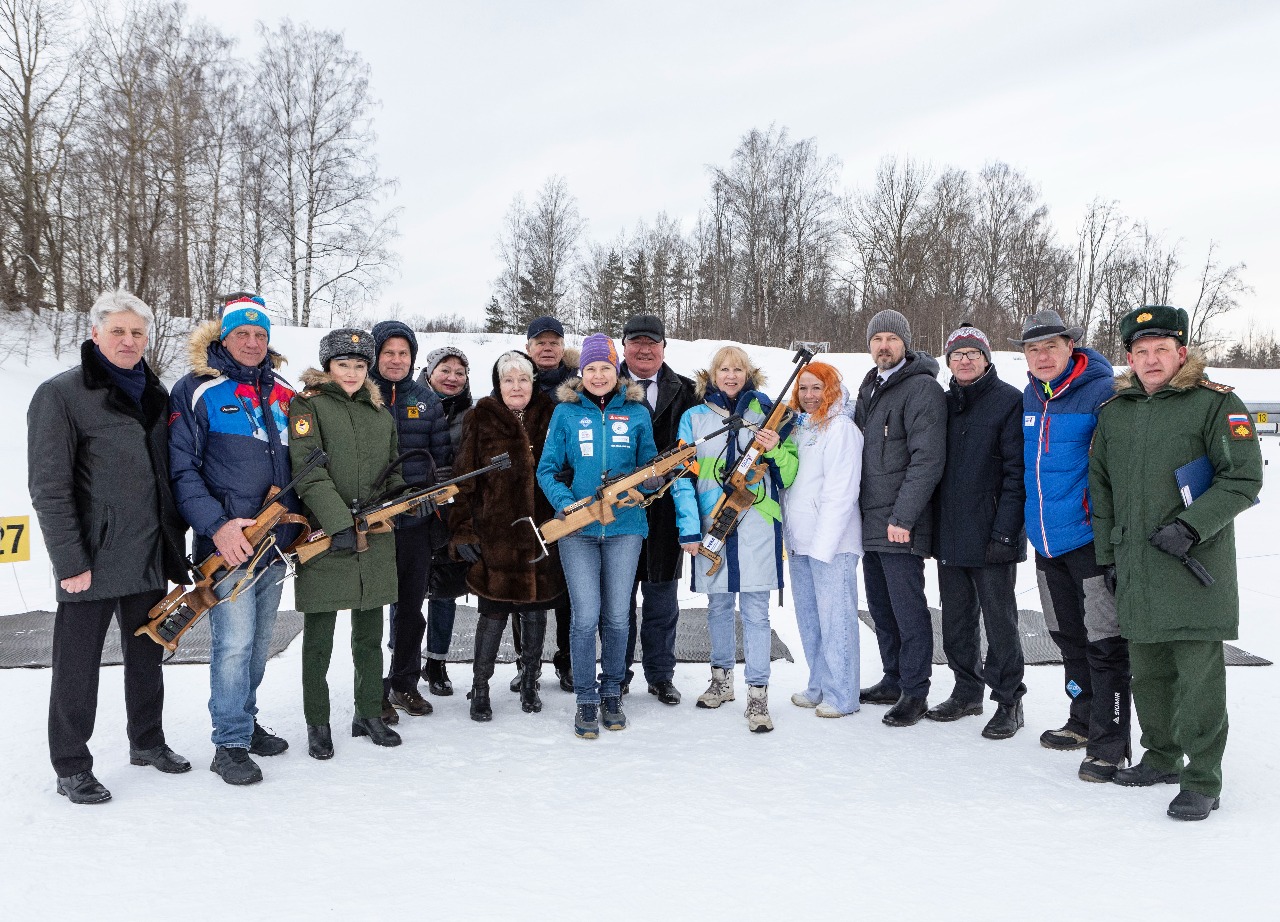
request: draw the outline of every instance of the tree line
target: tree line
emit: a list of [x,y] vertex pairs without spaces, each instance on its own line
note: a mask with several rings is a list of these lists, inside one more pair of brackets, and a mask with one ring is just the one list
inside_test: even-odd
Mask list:
[[[334,33],[284,20],[273,28],[259,23],[260,48],[252,60],[237,55],[234,40],[202,21],[192,22],[177,0],[136,0],[121,6],[93,5],[82,16],[66,0],[0,0],[0,306],[81,318],[99,291],[123,285],[154,307],[158,325],[152,349],[173,348],[169,331],[216,315],[221,295],[247,285],[287,308],[292,323],[340,322],[372,301],[394,263],[395,212],[386,202],[393,183],[379,175],[372,147],[370,67]],[[151,357],[163,368],[169,356],[157,353]]]
[[939,354],[948,333],[966,320],[978,325],[999,345],[1019,332],[1023,318],[1048,307],[1086,328],[1088,344],[1112,357],[1121,357],[1118,319],[1137,304],[1176,303],[1190,312],[1192,340],[1225,351],[1218,324],[1251,290],[1244,281],[1245,264],[1226,260],[1215,240],[1201,258],[1189,263],[1181,245],[1101,196],[1090,203],[1078,228],[1066,233],[1055,227],[1036,183],[1008,163],[993,161],[976,171],[930,165],[909,157],[886,157],[865,186],[842,192],[840,160],[820,152],[814,139],[792,140],[784,127],[745,133],[725,164],[708,166],[708,192],[692,226],[685,228],[662,212],[612,240],[592,240],[565,178],[551,176],[528,202],[521,193],[512,200],[496,242],[501,269],[486,311],[487,330],[518,333],[532,317],[552,313],[575,332],[602,330],[618,334],[627,315],[646,311],[663,317],[670,335],[683,338],[724,338],[785,347],[794,339],[829,342],[836,351],[863,351],[867,320],[879,310],[892,307],[910,318],[916,348]]

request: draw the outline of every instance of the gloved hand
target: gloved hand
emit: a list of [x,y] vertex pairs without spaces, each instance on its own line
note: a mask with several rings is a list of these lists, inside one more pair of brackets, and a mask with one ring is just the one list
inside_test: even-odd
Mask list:
[[463,561],[469,563],[477,563],[480,559],[480,549],[478,544],[459,544],[454,546],[455,554]]
[[343,529],[331,536],[330,552],[354,552],[356,547],[356,535],[353,525]]
[[557,510],[554,517],[558,520],[563,520],[566,518],[566,514],[564,510]]
[[1108,565],[1103,568],[1103,573],[1102,573],[1104,584],[1109,593],[1114,597],[1117,592],[1117,582],[1116,569],[1115,565]]
[[985,563],[994,565],[1001,564],[1017,563],[1021,555],[1021,548],[1004,537],[993,535],[989,541],[985,553]]
[[555,474],[553,479],[567,486],[572,486],[574,478],[574,471],[572,467],[564,467]]
[[405,514],[408,517],[425,519],[435,511],[435,504],[429,500],[420,504]]
[[640,484],[642,490],[648,492],[655,492],[663,487],[666,481],[664,477],[660,476],[654,476],[646,479]]
[[1198,535],[1188,525],[1176,518],[1173,522],[1155,529],[1149,537],[1149,542],[1158,549],[1178,559],[1185,557],[1198,539]]

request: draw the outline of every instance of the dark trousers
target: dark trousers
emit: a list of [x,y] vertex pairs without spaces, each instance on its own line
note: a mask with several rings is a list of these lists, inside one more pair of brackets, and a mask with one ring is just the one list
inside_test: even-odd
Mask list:
[[865,556],[863,573],[869,611],[874,621],[886,684],[898,687],[902,693],[914,697],[927,698],[930,685],[933,649],[932,621],[924,593],[924,559],[910,552],[894,553],[868,551]]
[[[338,612],[306,612],[304,616],[302,647],[302,672],[304,716],[307,724],[316,726],[329,724],[331,711],[327,673],[331,660]],[[357,717],[375,718],[381,715],[382,670],[383,666],[381,646],[383,613],[380,608],[351,611],[351,630],[350,645],[354,668],[354,710]]]
[[1181,771],[1181,788],[1213,797],[1220,796],[1222,785],[1221,763],[1227,739],[1226,680],[1223,644],[1216,641],[1175,641],[1159,643],[1131,643],[1129,649],[1133,667],[1132,696],[1141,725],[1141,743],[1146,751],[1141,760],[1162,772]]
[[[1016,564],[1002,564],[979,567],[961,567],[938,564],[940,587],[944,652],[955,679],[953,697],[968,704],[981,701],[985,684],[991,688],[990,699],[1003,704],[1013,704],[1027,692],[1024,683],[1024,657],[1021,644],[1015,592]],[[988,646],[985,661],[981,658],[980,621],[985,627]]]
[[1050,635],[1060,649],[1064,664],[1064,687],[1071,702],[1067,728],[1088,738],[1087,755],[1115,764],[1130,756],[1131,674],[1127,642],[1119,634],[1115,601],[1105,586],[1091,543],[1050,559],[1036,553],[1036,567],[1041,599]]
[[421,668],[421,647],[426,628],[423,607],[429,581],[432,557],[428,525],[396,529],[397,602],[391,606],[390,627],[392,653],[388,676],[384,682],[384,695],[392,689],[402,692],[416,691]]
[[[678,580],[654,582],[640,579],[638,573],[629,607],[629,627],[625,658],[626,667],[625,682],[632,681],[636,641],[638,635],[642,646],[642,668],[646,681],[650,684],[673,679],[676,660],[674,649],[679,616],[678,593]],[[636,597],[637,591],[642,599],[638,625]]]
[[134,631],[148,621],[148,610],[165,595],[162,589],[114,599],[59,603],[55,616],[52,646],[52,668],[48,728],[51,762],[58,777],[65,777],[93,769],[93,758],[87,745],[94,732],[102,650],[111,618],[115,616],[119,625],[124,665],[124,684],[128,737],[131,748],[148,749],[165,743],[162,721],[164,691],[161,662],[164,649],[146,636],[134,637]]

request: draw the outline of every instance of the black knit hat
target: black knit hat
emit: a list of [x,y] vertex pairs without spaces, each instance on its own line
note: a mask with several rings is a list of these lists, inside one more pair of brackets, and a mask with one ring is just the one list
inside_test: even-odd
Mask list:
[[418,345],[416,335],[409,326],[398,320],[386,320],[375,324],[371,331],[375,346],[375,354],[380,354],[383,347],[387,340],[394,337],[401,337],[407,341],[411,358],[411,367],[416,364]]
[[344,328],[331,331],[321,341],[319,349],[319,360],[323,370],[328,371],[330,362],[336,359],[356,358],[364,360],[369,367],[374,367],[376,359],[373,335],[367,331],[355,328]]

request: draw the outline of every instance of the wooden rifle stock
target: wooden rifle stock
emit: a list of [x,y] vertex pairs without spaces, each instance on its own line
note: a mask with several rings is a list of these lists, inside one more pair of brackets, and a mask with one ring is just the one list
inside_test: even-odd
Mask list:
[[[219,552],[215,552],[203,560],[198,567],[191,567],[196,579],[192,587],[177,586],[148,611],[149,621],[134,632],[135,636],[146,635],[170,651],[175,651],[183,635],[220,601],[215,592],[216,586],[238,570],[229,565]],[[243,529],[244,538],[253,548],[244,577],[229,596],[235,598],[243,587],[243,581],[256,579],[254,572],[268,553],[277,545],[273,530],[280,525],[299,524],[306,536],[309,522],[302,515],[289,512],[282,502],[283,495],[294,488],[297,482],[314,468],[327,462],[327,454],[316,448],[307,458],[302,468],[284,488],[273,486],[267,492],[263,507],[254,514],[254,524]]]
[[[459,491],[459,484],[492,471],[506,469],[511,465],[509,455],[505,453],[490,458],[489,464],[434,486],[411,492],[395,499],[373,504],[353,514],[356,539],[356,554],[368,549],[368,535],[393,532],[392,520],[397,516],[416,510],[423,506],[438,507],[452,502]],[[314,530],[303,540],[289,549],[301,566],[329,551],[333,538],[322,530]]]
[[[764,479],[768,465],[764,457],[765,449],[757,437],[750,444],[735,465],[728,479],[728,491],[720,497],[711,514],[712,524],[699,546],[698,553],[711,561],[706,575],[713,576],[723,563],[720,554],[725,542],[747,512],[757,501],[756,486]],[[795,367],[783,387],[767,419],[757,429],[777,432],[784,423],[787,413],[786,399],[792,383],[813,357],[813,352],[802,346],[793,357]]]

